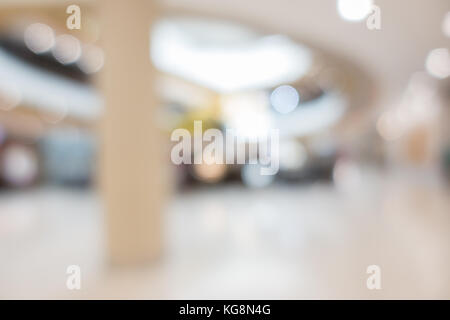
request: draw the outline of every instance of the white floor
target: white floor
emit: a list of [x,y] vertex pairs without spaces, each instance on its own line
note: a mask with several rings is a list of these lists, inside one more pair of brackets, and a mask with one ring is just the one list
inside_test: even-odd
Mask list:
[[[69,189],[43,188],[25,192],[0,194],[0,298],[166,298],[185,299],[208,298],[294,298],[450,298],[450,190],[437,181],[407,174],[389,175],[370,170],[364,172],[359,180],[348,186],[337,188],[330,184],[294,185],[275,185],[267,189],[250,190],[238,185],[201,188],[175,195],[166,212],[166,236],[164,256],[152,264],[131,269],[121,269],[109,266],[104,256],[102,216],[99,200],[93,192]],[[82,271],[82,287],[78,292],[66,289],[66,266],[79,265]],[[381,290],[368,290],[366,286],[366,267],[373,264],[381,266]]]

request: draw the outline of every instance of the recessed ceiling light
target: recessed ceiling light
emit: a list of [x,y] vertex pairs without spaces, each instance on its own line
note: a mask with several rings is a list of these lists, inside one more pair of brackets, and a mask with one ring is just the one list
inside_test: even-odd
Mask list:
[[425,64],[427,72],[431,75],[437,78],[442,79],[447,78],[450,74],[450,57],[448,49],[444,48],[439,48],[431,51],[428,55],[426,59],[426,63]]
[[353,21],[360,21],[366,18],[366,17],[371,11],[373,4],[373,0],[337,0],[337,9],[339,14],[344,20]]

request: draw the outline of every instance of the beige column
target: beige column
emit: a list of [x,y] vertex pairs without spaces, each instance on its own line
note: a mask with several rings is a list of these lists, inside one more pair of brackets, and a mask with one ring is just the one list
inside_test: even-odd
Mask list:
[[153,260],[161,251],[161,210],[163,198],[162,178],[162,144],[154,122],[157,103],[153,92],[155,73],[149,58],[149,32],[151,24],[155,17],[155,1],[151,0],[101,0],[98,7],[102,25],[101,43],[105,52],[105,65],[99,80],[99,85],[105,100],[105,110],[101,125],[100,180],[100,191],[102,195],[106,219],[107,242],[110,260],[116,264],[136,264]]

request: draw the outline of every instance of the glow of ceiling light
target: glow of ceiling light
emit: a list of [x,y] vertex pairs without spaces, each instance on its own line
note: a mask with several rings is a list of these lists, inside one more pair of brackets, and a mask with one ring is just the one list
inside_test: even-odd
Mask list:
[[382,138],[388,141],[392,141],[397,139],[401,137],[404,132],[404,124],[397,110],[388,110],[381,115],[377,122],[376,127],[379,134]]
[[450,37],[450,10],[445,16],[442,25],[442,30],[445,36]]
[[283,85],[278,87],[271,93],[270,100],[272,105],[275,110],[282,114],[286,114],[292,111],[296,108],[299,103],[300,99],[299,95],[296,89],[291,86],[287,85]]
[[271,125],[271,120],[268,114],[259,114],[248,111],[247,112],[243,112],[236,118],[234,123],[230,128],[235,128],[237,136],[243,137],[247,139],[254,139],[268,136]]
[[257,92],[255,93],[243,93],[224,96],[221,100],[222,111],[226,127],[235,130],[236,134],[247,139],[254,138],[267,137],[272,126],[272,123],[269,111],[269,101],[267,95],[263,92]]
[[55,42],[55,37],[53,29],[47,25],[40,23],[36,23],[29,25],[26,29],[24,33],[24,41],[29,50],[37,54],[40,54],[48,51],[54,46]]
[[285,140],[280,141],[279,150],[279,163],[280,169],[288,171],[298,170],[304,166],[306,162],[308,157],[307,152],[305,148],[302,143],[293,139]]
[[274,175],[261,175],[261,165],[257,164],[247,164],[242,167],[241,172],[241,177],[244,184],[249,187],[254,188],[260,188],[265,187],[269,185],[274,181],[275,177]]
[[81,54],[81,46],[80,41],[76,38],[67,34],[56,37],[55,45],[52,50],[52,53],[56,60],[65,65],[74,63],[80,58]]
[[103,50],[98,47],[94,45],[87,44],[83,46],[81,58],[78,60],[77,64],[80,69],[87,74],[97,73],[104,65],[104,55]]
[[433,76],[437,78],[442,79],[447,78],[450,74],[450,59],[449,50],[445,48],[439,48],[431,51],[427,56],[425,66],[428,73]]
[[344,20],[351,21],[360,21],[366,18],[366,17],[371,11],[373,4],[373,0],[337,0],[337,9],[339,14]]
[[[281,83],[287,83],[297,80],[308,71],[312,63],[312,55],[308,49],[283,36],[263,36],[254,34],[245,27],[219,22],[184,19],[161,20],[154,28],[152,34],[151,58],[156,67],[160,70],[193,82],[221,93],[228,93],[240,90],[267,88],[276,86]],[[215,37],[211,37],[211,28],[215,29]]]

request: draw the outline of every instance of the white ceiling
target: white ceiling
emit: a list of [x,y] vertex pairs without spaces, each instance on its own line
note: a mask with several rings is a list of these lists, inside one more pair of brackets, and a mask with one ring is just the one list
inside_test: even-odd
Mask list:
[[282,32],[343,57],[358,64],[376,79],[383,100],[395,98],[405,86],[412,73],[423,70],[426,56],[431,49],[439,47],[450,47],[450,39],[445,37],[440,29],[445,13],[450,10],[450,0],[375,0],[375,4],[381,8],[382,30],[372,31],[367,29],[365,22],[352,23],[342,20],[336,12],[336,0],[187,0],[164,0],[160,2],[165,6],[177,10],[208,14],[246,22],[273,32]]
[[[426,56],[431,49],[441,47],[450,47],[450,39],[445,37],[440,29],[445,12],[450,11],[450,0],[375,0],[375,4],[381,7],[382,29],[378,31],[371,31],[366,28],[365,22],[353,23],[343,21],[337,14],[335,0],[197,0],[160,0],[161,6],[172,9],[227,18],[243,22],[275,32],[286,33],[309,44],[339,55],[358,64],[377,80],[382,100],[395,98],[406,85],[412,73],[423,70]],[[25,3],[30,4],[59,3],[64,2],[59,0],[1,0],[0,5]],[[77,2],[82,3],[95,1],[84,0]]]

